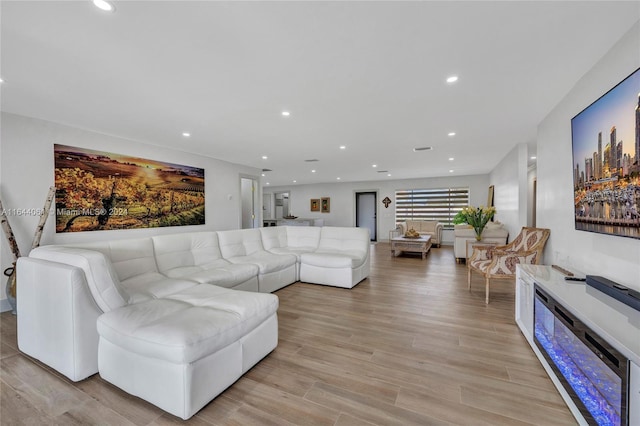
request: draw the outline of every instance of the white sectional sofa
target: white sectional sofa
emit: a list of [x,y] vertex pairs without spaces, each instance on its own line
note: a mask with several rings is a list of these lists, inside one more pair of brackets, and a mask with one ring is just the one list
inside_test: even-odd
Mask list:
[[295,226],[212,232],[187,233],[146,238],[57,246],[43,246],[18,260],[18,345],[23,352],[43,362],[76,382],[98,372],[106,380],[134,395],[138,396],[183,419],[189,418],[275,348],[278,340],[277,315],[278,297],[269,293],[297,281],[351,288],[369,275],[369,237],[367,229]]
[[359,229],[359,231],[345,233],[342,228],[323,227],[317,250],[301,254],[300,259],[300,281],[350,288],[368,276],[370,270],[369,257],[369,242],[363,243],[363,238],[369,238],[367,229]]

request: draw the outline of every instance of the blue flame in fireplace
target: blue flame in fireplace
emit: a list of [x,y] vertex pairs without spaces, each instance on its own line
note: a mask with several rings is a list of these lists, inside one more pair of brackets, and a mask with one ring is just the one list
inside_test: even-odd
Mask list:
[[544,349],[598,425],[621,425],[621,391],[622,383],[620,378],[601,360],[588,348],[581,341],[536,298],[535,303],[535,337]]

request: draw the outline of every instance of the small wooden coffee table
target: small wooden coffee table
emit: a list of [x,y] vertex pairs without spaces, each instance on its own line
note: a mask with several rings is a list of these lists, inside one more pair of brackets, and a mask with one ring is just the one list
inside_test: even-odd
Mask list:
[[422,236],[418,238],[407,238],[402,236],[400,237],[395,237],[391,239],[391,252],[393,256],[398,256],[402,252],[406,252],[421,253],[423,259],[425,259],[427,254],[431,247],[431,236]]

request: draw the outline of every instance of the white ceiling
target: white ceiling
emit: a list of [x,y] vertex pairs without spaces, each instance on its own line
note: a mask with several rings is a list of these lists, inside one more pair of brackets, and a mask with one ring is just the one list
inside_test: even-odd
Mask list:
[[[116,13],[101,12],[88,1],[1,1],[1,41],[2,111],[44,119],[90,130],[200,154],[254,167],[272,169],[262,181],[282,185],[344,181],[360,181],[488,173],[517,143],[535,144],[537,125],[593,64],[640,18],[640,2],[585,1],[534,2],[310,2],[115,1]],[[454,73],[461,79],[450,86],[444,80]],[[433,150],[414,154],[413,147],[432,146]],[[292,112],[290,117],[281,116],[283,109]],[[184,130],[192,133],[190,138],[181,137]]]

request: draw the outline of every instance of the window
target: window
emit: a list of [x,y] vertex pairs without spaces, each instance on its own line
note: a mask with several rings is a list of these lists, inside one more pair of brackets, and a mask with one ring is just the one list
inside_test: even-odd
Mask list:
[[469,188],[442,188],[440,189],[426,189],[400,190],[396,191],[396,223],[408,220],[434,220],[443,224],[445,229],[453,229],[453,217],[465,207],[469,205]]

